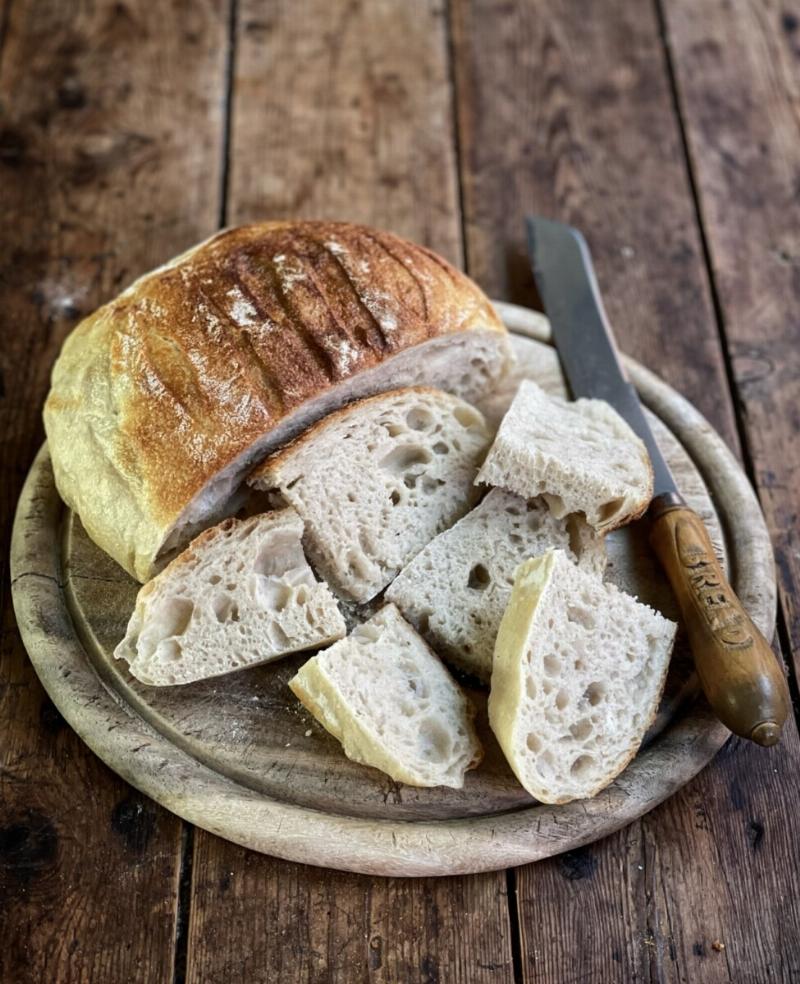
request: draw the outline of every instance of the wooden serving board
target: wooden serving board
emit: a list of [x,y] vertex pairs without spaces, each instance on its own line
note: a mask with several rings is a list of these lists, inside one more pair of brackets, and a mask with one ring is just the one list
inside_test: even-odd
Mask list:
[[[308,653],[214,680],[182,687],[151,688],[141,685],[111,655],[132,611],[138,585],[87,538],[78,518],[64,508],[56,492],[46,445],[35,460],[20,500],[11,548],[14,603],[23,638],[41,681],[64,717],[102,759],[132,784],[185,819],[240,844],[292,860],[371,873],[401,875],[456,874],[516,865],[568,850],[610,833],[655,806],[699,771],[726,739],[728,732],[711,717],[698,693],[686,647],[679,639],[659,715],[639,755],[613,785],[592,800],[554,807],[537,804],[518,786],[487,726],[484,692],[471,688],[487,756],[461,790],[411,788],[347,759],[336,742],[302,709],[285,684]],[[711,427],[684,399],[642,367],[629,363],[632,378],[649,408],[658,439],[687,499],[706,521],[738,593],[756,623],[769,637],[774,626],[775,586],[770,542],[757,501],[739,465]],[[609,536],[609,578],[674,618],[674,602],[648,548],[644,523]],[[497,305],[514,336],[522,374],[556,393],[565,386],[543,316],[511,305]],[[515,384],[488,400],[486,414],[497,421],[512,397]]]

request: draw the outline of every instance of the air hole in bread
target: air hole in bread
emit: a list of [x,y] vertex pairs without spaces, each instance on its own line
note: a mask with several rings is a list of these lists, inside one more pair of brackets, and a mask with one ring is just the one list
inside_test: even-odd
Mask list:
[[550,510],[556,518],[562,518],[568,513],[563,500],[559,495],[545,493],[541,496],[546,502]]
[[484,565],[479,563],[473,566],[469,574],[467,583],[470,588],[481,591],[485,590],[491,580],[490,574]]
[[570,768],[570,772],[572,776],[578,779],[585,778],[595,766],[595,758],[590,755],[584,754],[577,757],[573,762]]
[[238,606],[232,597],[224,594],[216,595],[212,602],[212,607],[215,616],[218,622],[223,623],[231,621],[235,622],[239,621],[239,613]]
[[169,639],[161,642],[157,648],[156,652],[158,657],[166,661],[179,662],[183,655],[182,648],[176,639]]
[[409,474],[404,477],[404,484],[407,489],[412,490],[416,489],[416,484],[418,476],[414,474]]
[[543,518],[541,513],[532,513],[528,516],[527,525],[529,530],[535,533],[541,529]]
[[586,630],[590,630],[594,629],[596,624],[595,619],[591,612],[583,608],[573,605],[567,605],[567,618],[570,623],[577,624],[583,626]]
[[449,453],[449,446],[443,441],[439,441],[434,444],[432,449],[436,455],[445,455]]
[[529,733],[526,739],[526,743],[529,750],[535,754],[539,753],[541,749],[541,740],[533,733]]
[[619,514],[624,506],[625,500],[622,498],[616,498],[604,504],[600,508],[598,512],[599,523],[602,525],[610,521]]
[[423,475],[421,484],[423,493],[429,495],[436,491],[439,488],[445,485],[445,480],[438,478],[431,478],[431,476]]
[[472,408],[465,406],[459,406],[454,408],[453,415],[460,425],[466,429],[474,428],[483,429],[484,425],[482,417]]
[[543,659],[543,666],[545,674],[551,677],[555,677],[558,676],[561,670],[561,662],[558,656],[554,654],[546,654]]
[[580,741],[582,741],[589,737],[593,730],[592,722],[587,718],[582,718],[571,725],[569,730],[573,739]]
[[506,507],[505,512],[513,516],[520,516],[520,511],[519,507],[515,506]]
[[441,723],[431,718],[425,718],[419,728],[418,734],[421,753],[424,758],[431,760],[446,760],[452,754],[452,739]]
[[526,676],[526,691],[527,697],[531,700],[535,699],[537,695],[537,688],[535,683],[530,676]]
[[402,494],[397,488],[391,492],[390,498],[392,505],[396,506],[399,505],[402,500]]
[[403,716],[408,717],[413,717],[415,713],[415,709],[413,705],[405,701],[400,703],[400,709]]
[[280,625],[273,623],[267,626],[267,632],[271,641],[275,647],[284,649],[289,647],[291,643],[289,637]]
[[162,637],[182,635],[186,630],[192,617],[194,606],[192,602],[184,598],[174,598],[160,610],[158,620],[159,624],[158,633]]
[[586,699],[591,706],[596,706],[605,697],[606,691],[604,684],[600,682],[592,682],[586,689],[584,693],[584,699]]
[[410,408],[405,417],[406,422],[409,428],[416,431],[424,431],[430,429],[434,421],[433,414],[427,409],[421,406]]
[[[283,611],[291,600],[291,589],[286,585],[273,578],[264,579],[258,578],[255,587],[256,600],[263,609],[278,613]],[[215,600],[214,610],[219,622],[225,621],[218,613]]]
[[417,445],[406,444],[395,448],[382,458],[378,466],[394,474],[402,474],[407,472],[412,468],[427,465],[433,459],[429,450]]
[[216,574],[212,574],[208,579],[208,583],[213,586],[219,584],[221,580],[220,576]]
[[389,435],[391,437],[395,438],[407,432],[405,427],[393,421],[382,422],[382,425]]
[[557,709],[562,711],[569,705],[569,693],[564,689],[560,689],[556,696],[555,703]]

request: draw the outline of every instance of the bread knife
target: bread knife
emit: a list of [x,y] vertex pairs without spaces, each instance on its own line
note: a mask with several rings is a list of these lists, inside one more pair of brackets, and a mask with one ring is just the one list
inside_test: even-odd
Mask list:
[[684,501],[645,417],[636,390],[628,379],[604,310],[588,247],[581,233],[568,225],[536,217],[526,218],[529,254],[536,284],[551,326],[554,341],[573,396],[603,399],[612,405],[647,446],[654,472],[654,494],[646,515],[651,525],[650,542],[673,588],[688,635],[700,683],[715,714],[733,733],[765,746],[778,743],[790,704],[786,678],[766,639],[753,624],[723,573],[702,520]]

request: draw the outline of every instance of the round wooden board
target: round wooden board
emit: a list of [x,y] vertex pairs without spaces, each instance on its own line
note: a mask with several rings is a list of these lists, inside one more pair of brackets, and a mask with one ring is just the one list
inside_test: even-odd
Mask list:
[[[725,741],[727,732],[695,697],[696,687],[686,649],[679,643],[659,716],[638,756],[610,787],[592,800],[554,807],[537,804],[517,785],[487,727],[484,694],[472,689],[487,755],[479,770],[469,774],[463,790],[411,788],[346,759],[337,743],[306,714],[285,685],[290,675],[308,654],[191,686],[160,689],[142,687],[109,655],[125,629],[138,586],[87,538],[77,518],[64,508],[55,489],[46,446],[34,462],[20,500],[12,543],[12,583],[19,628],[41,681],[67,721],[109,766],[146,794],[189,821],[245,846],[295,861],[385,875],[455,874],[517,865],[577,847],[612,832],[654,807],[697,773]],[[653,414],[657,435],[685,495],[705,518],[742,600],[759,627],[770,635],[774,624],[775,586],[771,547],[761,512],[744,474],[717,434],[691,405],[644,368],[629,362],[631,376]],[[647,547],[643,523],[610,537],[610,578],[674,617],[674,603]],[[525,309],[499,303],[498,308],[515,337],[521,372],[557,393],[564,385],[545,318]],[[513,393],[513,385],[487,403],[486,414],[498,420]]]

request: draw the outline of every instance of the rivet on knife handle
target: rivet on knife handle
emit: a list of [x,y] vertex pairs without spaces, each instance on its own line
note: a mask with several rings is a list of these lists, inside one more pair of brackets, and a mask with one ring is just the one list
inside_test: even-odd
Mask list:
[[652,523],[651,543],[668,577],[679,604],[690,641],[700,682],[711,707],[722,722],[735,734],[766,746],[778,743],[789,708],[789,693],[784,675],[767,641],[749,618],[722,571],[702,520],[673,492],[653,500],[650,509]]

